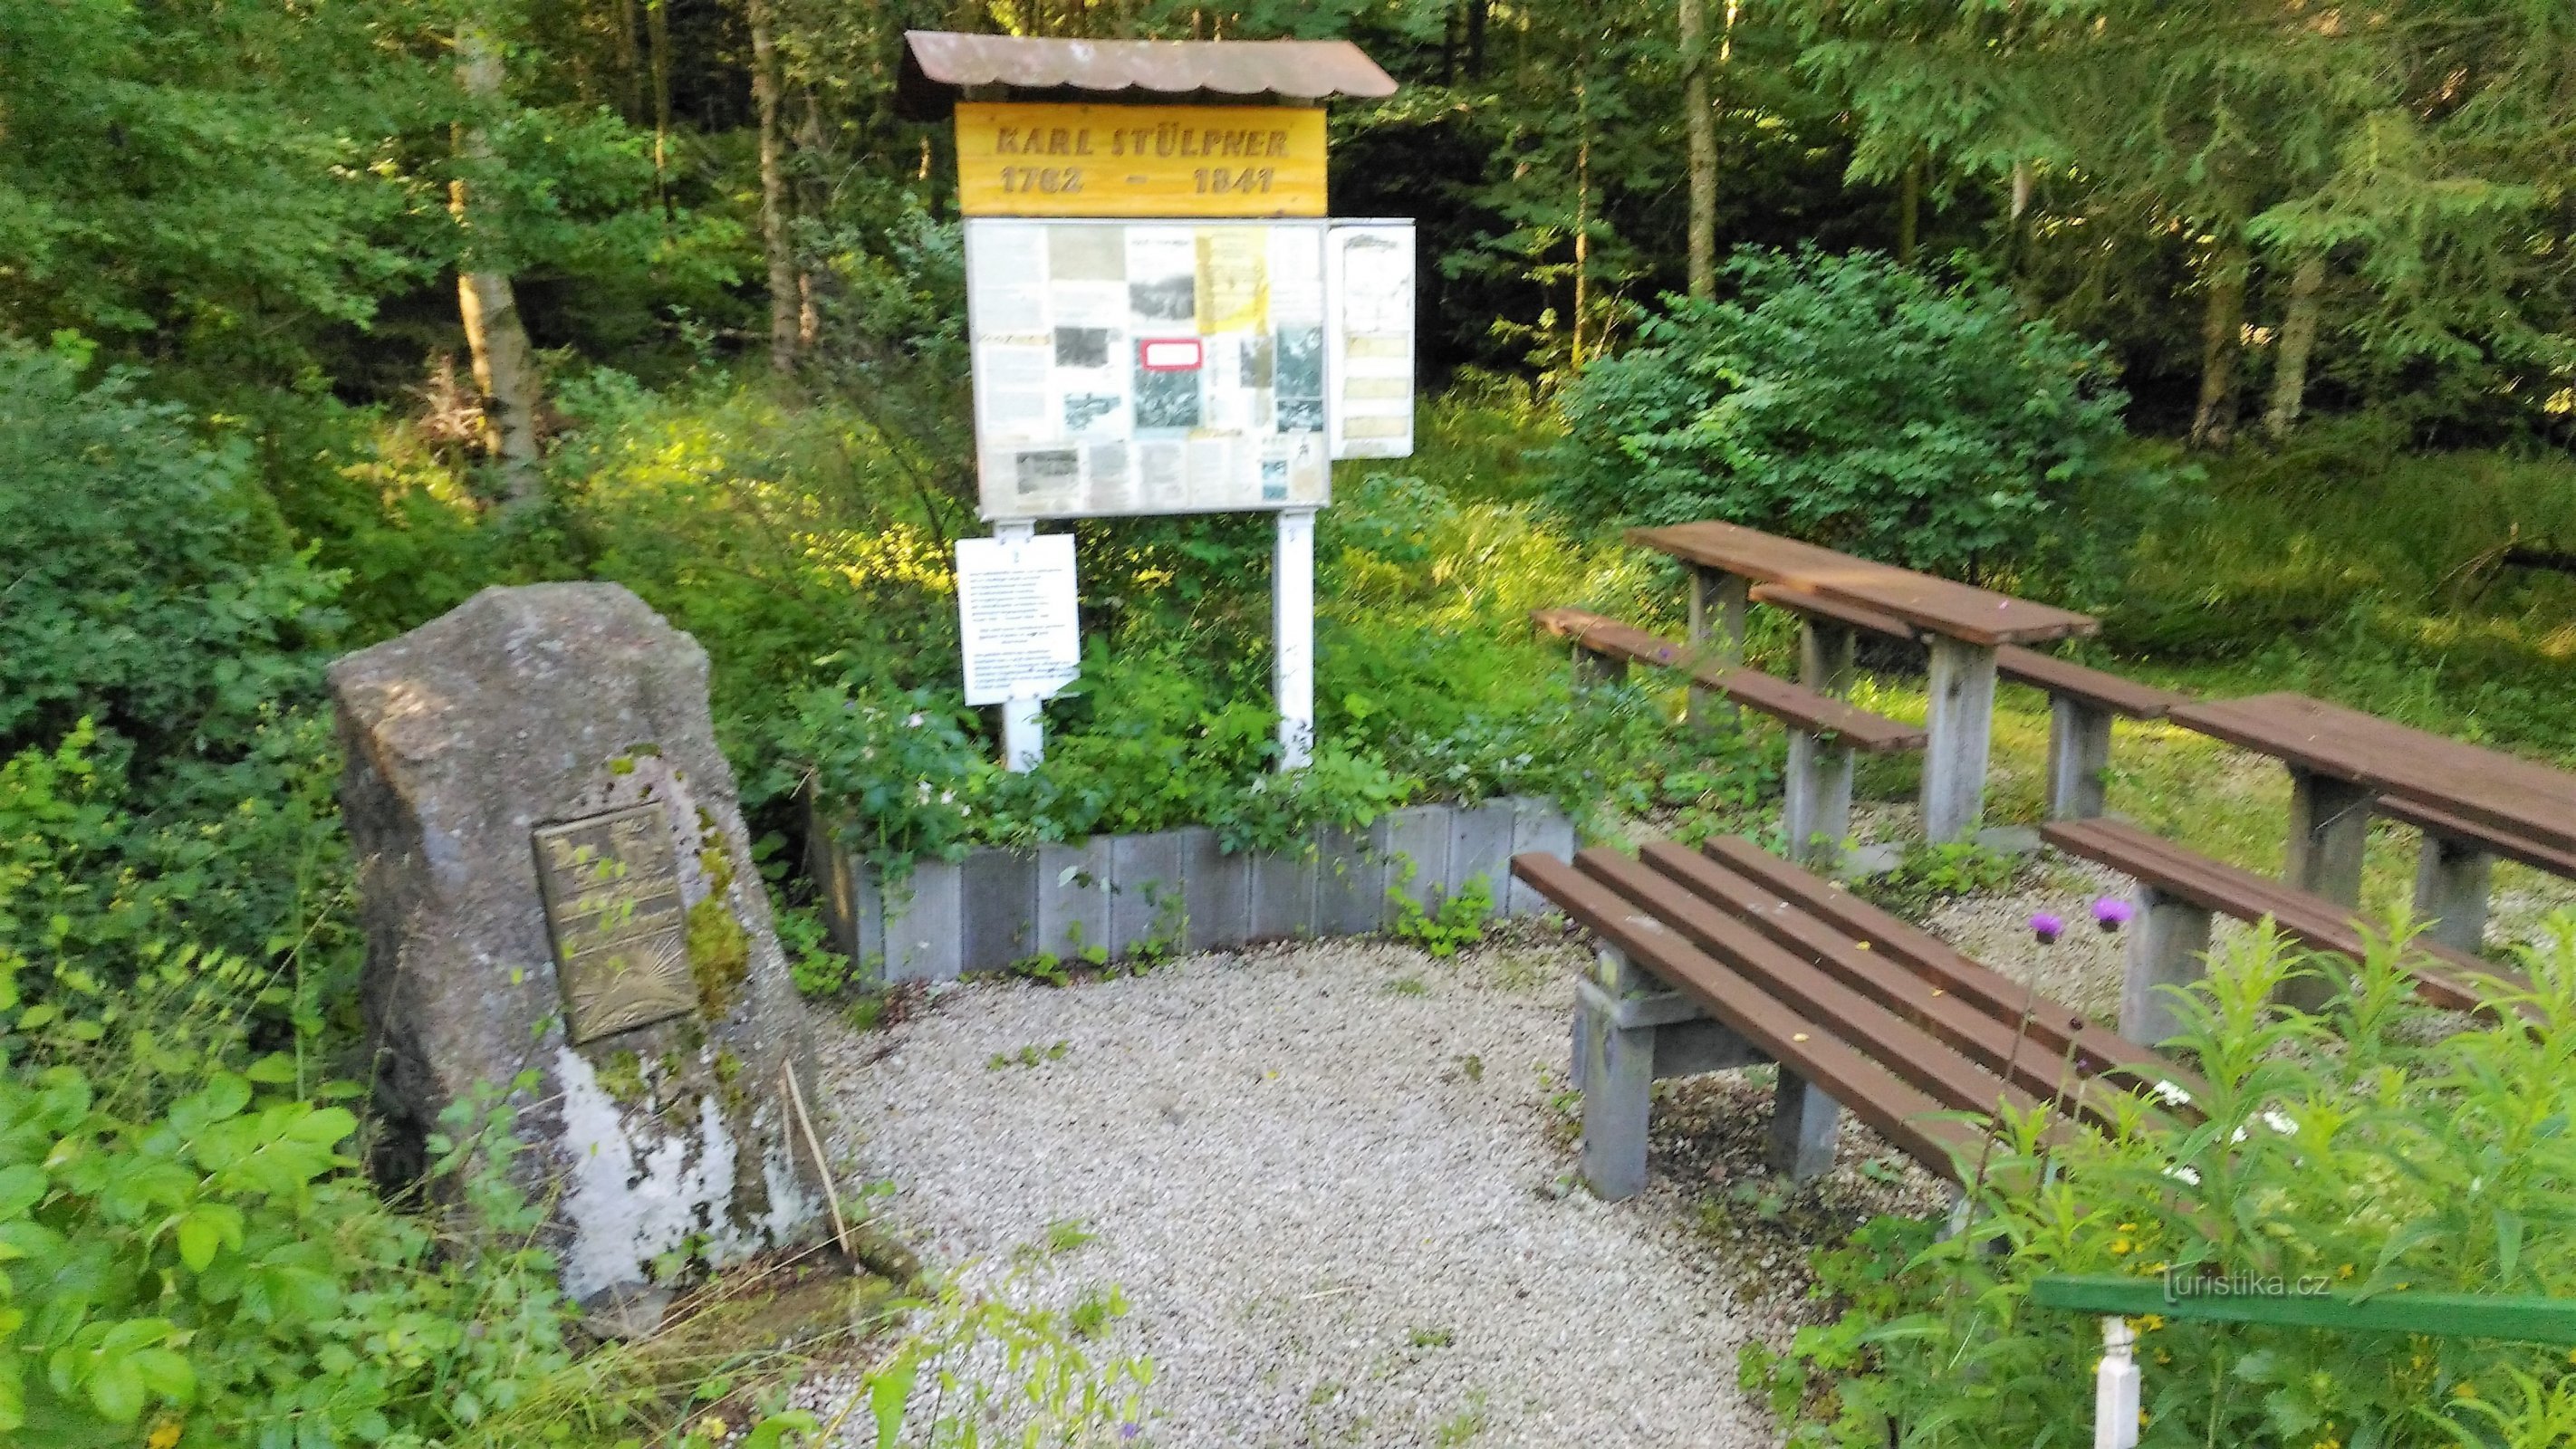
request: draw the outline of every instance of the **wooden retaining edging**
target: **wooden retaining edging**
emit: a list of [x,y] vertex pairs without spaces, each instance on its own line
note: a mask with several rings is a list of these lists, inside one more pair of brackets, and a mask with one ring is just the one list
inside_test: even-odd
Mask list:
[[1115,960],[1151,949],[1191,952],[1278,940],[1373,933],[1398,918],[1386,894],[1394,886],[1430,911],[1482,876],[1500,915],[1526,915],[1550,909],[1545,900],[1509,874],[1512,856],[1534,851],[1570,858],[1576,845],[1572,825],[1550,800],[1509,796],[1476,805],[1431,804],[1388,812],[1363,833],[1319,828],[1309,852],[1226,854],[1210,828],[1198,827],[1026,848],[979,847],[960,861],[917,860],[908,880],[886,889],[875,868],[850,855],[818,818],[812,822],[808,862],[835,945],[885,983],[950,980],[966,972],[999,971],[1044,953],[1070,964],[1097,946]]

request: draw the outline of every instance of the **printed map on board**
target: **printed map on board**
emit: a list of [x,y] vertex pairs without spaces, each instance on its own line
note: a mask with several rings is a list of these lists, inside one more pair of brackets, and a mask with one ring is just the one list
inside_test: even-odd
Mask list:
[[1324,229],[1321,223],[1101,223],[977,218],[965,225],[982,515],[988,518],[1037,518],[1264,509],[1323,504],[1330,488],[1325,429],[1326,322]]

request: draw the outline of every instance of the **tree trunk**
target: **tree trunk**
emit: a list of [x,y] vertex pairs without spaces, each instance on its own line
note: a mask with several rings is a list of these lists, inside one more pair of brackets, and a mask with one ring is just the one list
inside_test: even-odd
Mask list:
[[2204,317],[2202,385],[2188,441],[2195,447],[2225,448],[2231,441],[2236,418],[2235,367],[2241,341],[2248,258],[2242,242],[2225,243],[2211,266]]
[[771,366],[780,374],[792,373],[796,362],[800,292],[788,230],[777,62],[768,0],[746,0],[746,17],[753,49],[752,88],[757,114],[762,233],[767,254],[771,325]]
[[651,50],[650,65],[654,128],[653,162],[657,197],[667,221],[676,219],[668,183],[668,152],[673,123],[671,40],[668,19],[668,0],[644,0],[647,32]]
[[1484,78],[1486,61],[1486,35],[1490,9],[1490,0],[1468,0],[1466,22],[1467,72],[1471,81]]
[[2320,295],[2326,275],[2326,259],[2321,253],[2302,257],[2294,271],[2280,335],[2274,378],[2264,422],[2267,433],[2275,442],[2287,436],[2301,414],[2311,353],[2319,321]]
[[[826,145],[819,99],[809,85],[803,92],[804,114],[798,135],[798,146],[810,160],[804,179],[793,191],[801,214],[818,218],[826,214],[826,199],[819,184],[812,177],[811,166],[826,159]],[[819,340],[819,301],[820,281],[809,261],[799,260],[797,272],[798,299],[797,335],[799,351],[810,352]]]
[[638,34],[639,15],[636,0],[617,0],[614,6],[615,52],[619,75],[620,116],[630,125],[640,124],[644,113],[644,62]]
[[1901,175],[1897,229],[1897,260],[1900,265],[1911,265],[1917,249],[1924,163],[1919,156],[1907,164]]
[[1714,296],[1715,199],[1717,158],[1706,54],[1705,0],[1679,0],[1679,38],[1685,73],[1684,104],[1688,144],[1688,220],[1687,271],[1689,295],[1700,299]]
[[1580,128],[1577,159],[1578,203],[1573,239],[1574,264],[1572,318],[1568,365],[1570,373],[1579,374],[1583,363],[1584,326],[1588,300],[1588,234],[1590,221],[1589,168],[1590,129],[1585,104],[1585,87],[1576,87]]
[[[451,182],[450,213],[467,238],[458,269],[460,319],[468,341],[482,409],[485,450],[498,462],[504,487],[504,508],[513,511],[536,503],[543,493],[535,418],[540,393],[532,348],[517,307],[509,273],[478,265],[467,181],[461,176]],[[503,89],[503,56],[497,43],[478,23],[467,19],[458,23],[455,41],[457,76],[471,106],[478,110],[499,104]],[[456,142],[459,156],[471,166],[490,166],[494,160],[489,135],[477,119],[460,126]]]

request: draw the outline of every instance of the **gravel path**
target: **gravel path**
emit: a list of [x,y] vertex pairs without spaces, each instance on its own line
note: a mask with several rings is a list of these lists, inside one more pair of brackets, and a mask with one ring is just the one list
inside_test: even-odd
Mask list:
[[[1748,1333],[1785,1337],[1784,1249],[1692,1229],[1689,1193],[1729,1170],[1698,1164],[1623,1205],[1567,1190],[1573,1162],[1554,1094],[1566,1055],[1568,980],[1584,957],[1570,942],[1527,929],[1444,962],[1383,942],[1351,941],[1186,959],[1146,977],[1057,989],[996,981],[943,989],[920,1017],[866,1036],[829,1029],[825,1076],[844,1139],[865,1172],[895,1187],[879,1218],[986,1284],[1020,1271],[1019,1292],[1058,1305],[1116,1283],[1131,1309],[1106,1346],[1153,1358],[1151,1443],[1175,1446],[1439,1445],[1727,1446],[1772,1443],[1775,1433],[1735,1390],[1735,1351]],[[1736,1083],[1705,1134],[1757,1150],[1761,1090]],[[1097,1237],[1049,1258],[1027,1251],[1070,1219]],[[1746,1280],[1766,1256],[1770,1281]]]

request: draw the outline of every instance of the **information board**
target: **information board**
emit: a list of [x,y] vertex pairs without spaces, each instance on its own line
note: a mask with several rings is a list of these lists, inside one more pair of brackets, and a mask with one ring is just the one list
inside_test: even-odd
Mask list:
[[1074,539],[1070,534],[1050,534],[1009,541],[996,538],[963,539],[957,543],[957,574],[966,703],[972,706],[1050,697],[1078,674],[1080,654]]
[[1334,384],[1334,406],[1327,409],[1331,458],[1397,458],[1412,453],[1414,361],[1416,322],[1414,227],[1410,221],[1337,222],[1328,231],[1327,294],[1330,299],[1329,372]]
[[976,218],[966,221],[965,236],[981,515],[988,519],[1186,513],[1318,506],[1328,501],[1326,227],[1317,221],[1140,223]]
[[962,102],[955,108],[960,210],[968,216],[1113,217],[1322,217],[1326,209],[1326,127],[1321,108],[1158,106]]

